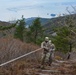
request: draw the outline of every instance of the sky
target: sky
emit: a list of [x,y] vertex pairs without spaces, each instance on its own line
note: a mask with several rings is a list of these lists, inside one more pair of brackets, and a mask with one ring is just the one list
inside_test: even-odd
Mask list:
[[51,18],[52,18],[51,14],[56,14],[57,17],[59,14],[65,14],[66,13],[67,14],[66,8],[68,8],[68,10],[73,11],[72,7],[70,6],[72,6],[76,7],[76,0],[0,0],[0,20],[3,21],[8,21],[20,19],[23,14],[24,16],[24,18],[36,17]]

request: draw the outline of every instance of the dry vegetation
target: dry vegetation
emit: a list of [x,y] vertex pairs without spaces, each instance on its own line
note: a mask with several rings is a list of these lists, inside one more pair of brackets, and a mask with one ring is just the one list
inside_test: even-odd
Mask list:
[[76,63],[71,63],[73,62],[69,63],[70,62],[66,63],[65,62],[63,63],[55,63],[57,64],[53,63],[51,67],[47,66],[46,66],[45,70],[46,70],[48,71],[44,71],[41,69],[40,69],[39,65],[40,67],[40,63],[35,60],[35,61],[28,60],[26,61],[25,59],[21,59],[21,60],[16,61],[6,66],[0,68],[0,75],[76,75]]
[[[10,38],[1,38],[0,41],[0,63],[2,63],[14,58],[15,58],[22,55],[31,51],[39,48],[39,47],[31,43],[32,44],[27,44],[20,41],[16,39]],[[30,55],[30,57],[31,57],[31,56]]]
[[[69,61],[67,62],[61,63],[57,62],[53,62],[52,66],[51,67],[47,66],[46,67],[45,69],[47,70],[51,70],[47,72],[41,70],[40,67],[40,62],[41,64],[40,60],[41,54],[40,56],[41,52],[41,51],[36,53],[29,55],[31,56],[28,56],[16,61],[2,67],[0,67],[0,75],[45,75],[43,74],[50,75],[76,75],[76,62]],[[29,52],[39,48],[38,46],[31,43],[31,44],[24,43],[16,39],[10,38],[1,38],[0,41],[0,63],[2,63],[14,58],[15,58]],[[53,71],[53,72],[50,71],[54,70]],[[54,72],[57,71],[59,72]],[[59,58],[58,56],[57,58]]]
[[[32,43],[28,44],[30,43],[26,44],[28,43],[24,43],[19,40],[11,38],[0,38],[0,64],[8,61],[15,58],[27,53],[31,51],[35,50],[39,48],[40,47]],[[0,67],[0,75],[22,75],[24,72],[23,68],[24,70],[25,66],[28,70],[28,68],[33,66],[34,68],[33,64],[36,64],[40,62],[37,62],[41,59],[38,57],[42,55],[38,55],[42,53],[41,52],[37,52],[37,53],[32,54],[29,56],[23,58],[12,63],[6,65],[2,67]],[[31,62],[32,60],[32,64]]]

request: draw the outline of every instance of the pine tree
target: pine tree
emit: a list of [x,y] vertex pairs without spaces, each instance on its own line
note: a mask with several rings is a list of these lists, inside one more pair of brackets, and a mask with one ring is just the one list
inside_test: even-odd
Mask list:
[[76,36],[76,29],[75,22],[73,18],[73,16],[66,16],[65,23],[65,25],[59,28],[58,27],[57,35],[54,40],[55,44],[56,44],[56,48],[62,50],[64,51],[62,52],[71,52],[73,47],[74,42],[75,44],[76,38],[75,40]]
[[68,52],[69,48],[69,41],[68,37],[69,39],[70,29],[69,31],[68,27],[64,26],[64,27],[59,28],[57,32],[57,36],[54,37],[54,42],[57,49],[58,50],[60,50],[65,53]]
[[43,29],[41,25],[40,18],[36,18],[33,23],[29,28],[29,31],[27,32],[28,38],[29,40],[35,43],[39,43],[39,42],[41,39],[43,35]]
[[24,36],[25,24],[25,20],[22,15],[22,19],[17,21],[16,30],[14,35],[16,39],[17,38],[20,39],[22,42],[24,40]]

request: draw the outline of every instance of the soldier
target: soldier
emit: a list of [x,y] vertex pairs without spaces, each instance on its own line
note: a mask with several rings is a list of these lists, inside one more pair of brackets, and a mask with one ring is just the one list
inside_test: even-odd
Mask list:
[[45,60],[49,52],[48,65],[51,66],[52,62],[54,56],[55,46],[51,41],[50,39],[49,41],[49,37],[45,37],[45,42],[44,40],[41,44],[41,48],[45,49],[44,50],[43,54],[44,54],[42,61],[42,64],[41,62],[43,69],[44,67]]
[[51,42],[49,42],[49,37],[45,37],[45,42],[44,40],[41,44],[41,48],[45,49],[44,50],[43,54],[44,54],[42,61],[41,65],[42,63],[42,67],[44,67],[45,60],[47,55],[49,52],[51,46]]
[[50,67],[54,58],[55,46],[53,43],[52,44],[50,39],[49,42],[51,43],[49,52],[50,53],[49,60],[49,65]]

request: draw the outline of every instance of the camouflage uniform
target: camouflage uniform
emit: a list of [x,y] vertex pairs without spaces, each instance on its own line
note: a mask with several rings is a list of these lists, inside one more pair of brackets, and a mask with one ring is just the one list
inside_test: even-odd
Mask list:
[[42,61],[42,65],[44,65],[44,63],[48,53],[49,53],[49,58],[47,59],[49,59],[48,63],[50,67],[51,64],[54,56],[55,46],[54,44],[50,42],[51,40],[47,41],[45,41],[41,43],[41,48],[45,49],[44,50],[43,54],[44,54]]
[[44,54],[42,61],[42,64],[43,66],[47,55],[49,52],[51,46],[51,42],[50,44],[48,40],[47,43],[46,41],[42,42],[41,47],[42,48],[44,49],[43,55]]
[[49,67],[51,65],[52,61],[54,58],[55,46],[52,42],[50,48],[49,53],[50,51],[49,61]]

